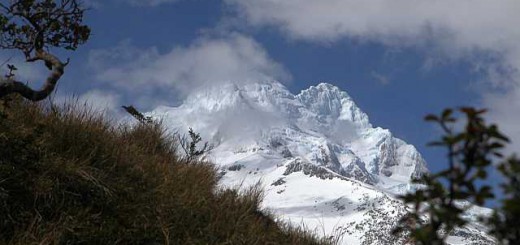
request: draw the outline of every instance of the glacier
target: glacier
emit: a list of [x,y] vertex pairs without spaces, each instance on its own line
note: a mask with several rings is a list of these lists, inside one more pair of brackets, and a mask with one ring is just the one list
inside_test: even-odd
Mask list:
[[[264,81],[234,81],[221,82],[210,85],[189,94],[181,105],[175,107],[161,106],[146,114],[164,123],[170,132],[185,133],[190,127],[214,146],[207,158],[216,164],[221,174],[220,185],[225,188],[244,188],[261,183],[265,197],[262,204],[265,211],[274,213],[280,220],[305,227],[327,237],[336,236],[342,244],[405,244],[405,238],[391,235],[391,231],[401,216],[406,213],[406,207],[396,196],[417,188],[411,183],[412,179],[428,173],[426,163],[415,147],[393,136],[389,130],[373,126],[369,121],[369,117],[357,106],[348,93],[331,84],[323,83],[308,88],[295,95],[280,82],[268,80]],[[457,229],[447,241],[451,244],[494,244],[493,239],[487,235],[483,226],[475,222],[466,227]],[[490,213],[489,209],[474,207],[467,212],[468,219],[476,221],[476,216]]]

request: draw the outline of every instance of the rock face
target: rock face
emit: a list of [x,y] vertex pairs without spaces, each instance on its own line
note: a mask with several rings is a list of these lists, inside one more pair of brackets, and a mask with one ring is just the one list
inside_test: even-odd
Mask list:
[[[182,105],[177,107],[160,107],[147,114],[161,120],[171,131],[184,132],[190,127],[215,146],[209,157],[222,169],[221,185],[229,187],[245,187],[260,182],[264,185],[266,193],[263,205],[287,221],[314,229],[328,235],[342,235],[344,244],[401,244],[405,240],[390,235],[390,230],[405,211],[405,206],[393,196],[413,189],[410,180],[428,172],[425,162],[416,148],[393,136],[388,130],[372,126],[366,114],[358,107],[347,93],[330,84],[323,83],[313,86],[294,95],[281,84],[275,81],[242,83],[226,82],[196,92],[188,96]],[[460,232],[464,237],[453,236],[452,241],[469,241],[475,237],[467,234],[479,234],[479,244],[492,242],[479,228],[471,227]],[[485,212],[479,209],[473,213]]]
[[318,166],[323,166],[340,175],[381,187],[391,187],[398,184],[407,184],[412,177],[417,177],[426,172],[425,162],[415,148],[396,138],[388,130],[372,127],[366,114],[359,109],[347,93],[330,84],[322,83],[302,91],[297,95],[293,95],[280,83],[270,81],[265,82],[241,84],[229,83],[198,92],[189,96],[184,104],[176,108],[160,107],[150,114],[162,119],[169,126],[176,129],[184,129],[191,127],[215,144],[216,159],[219,164],[227,164],[227,158],[221,158],[222,153],[257,149],[287,159],[299,157],[305,162]]

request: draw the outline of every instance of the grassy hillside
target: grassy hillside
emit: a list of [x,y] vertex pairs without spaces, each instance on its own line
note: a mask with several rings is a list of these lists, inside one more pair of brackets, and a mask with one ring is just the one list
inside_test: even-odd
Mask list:
[[215,244],[325,244],[309,233],[274,222],[272,217],[257,211],[262,194],[254,189],[241,195],[234,190],[218,190],[216,186],[217,178],[216,169],[209,163],[184,161],[170,149],[177,143],[172,139],[163,137],[161,126],[114,127],[100,116],[72,109],[50,110],[14,99],[6,104],[1,101],[0,108],[0,244],[7,244]]

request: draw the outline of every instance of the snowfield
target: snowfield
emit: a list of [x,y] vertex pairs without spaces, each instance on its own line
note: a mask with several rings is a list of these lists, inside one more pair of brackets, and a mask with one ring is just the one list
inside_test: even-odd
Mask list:
[[[281,220],[306,227],[324,236],[339,236],[342,244],[406,244],[406,239],[392,235],[391,231],[401,216],[405,214],[407,208],[395,196],[415,189],[410,180],[428,172],[425,162],[414,146],[394,137],[389,130],[372,126],[367,115],[358,107],[347,93],[332,85],[324,83],[308,88],[295,96],[280,83],[275,81],[258,82],[226,82],[202,89],[188,96],[182,105],[175,107],[162,106],[147,114],[159,120],[173,132],[186,132],[191,127],[214,146],[208,158],[219,166],[221,177],[220,184],[224,187],[247,188],[258,183],[265,189],[264,209],[276,214]],[[475,222],[464,228],[458,229],[447,241],[451,244],[494,244],[493,239],[485,234],[485,227]],[[467,214],[468,219],[476,221],[478,215],[490,213],[490,209],[474,207]]]

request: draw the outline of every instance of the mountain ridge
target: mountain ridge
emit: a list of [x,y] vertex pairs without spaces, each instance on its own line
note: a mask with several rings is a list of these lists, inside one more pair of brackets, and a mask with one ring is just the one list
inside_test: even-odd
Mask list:
[[[406,208],[396,196],[418,188],[410,180],[427,173],[426,163],[415,147],[393,136],[390,130],[372,126],[367,115],[357,106],[348,93],[331,84],[321,83],[303,90],[295,95],[278,81],[242,82],[243,83],[226,82],[208,86],[189,95],[179,107],[160,107],[146,115],[160,120],[173,132],[184,132],[190,127],[215,146],[208,157],[221,171],[220,185],[224,187],[245,187],[261,183],[265,191],[263,207],[273,212],[282,219],[297,225],[323,230],[324,235],[343,235],[345,244],[398,244],[406,242],[406,238],[392,236],[391,231],[401,216],[406,213]],[[450,241],[454,244],[464,244],[456,241],[468,241],[478,244],[492,244],[480,226],[457,230],[465,236],[453,236]],[[479,214],[485,211],[478,209],[471,214]]]
[[[327,83],[321,83],[304,90],[294,96],[282,84],[275,81],[242,84],[230,83],[208,88],[188,96],[184,103],[176,108],[160,107],[149,115],[161,117],[169,127],[182,130],[191,127],[215,144],[216,148],[222,147],[219,142],[237,140],[235,136],[240,135],[240,140],[249,142],[235,142],[235,147],[250,144],[266,144],[271,146],[271,151],[283,146],[286,154],[301,156],[313,163],[325,166],[339,174],[349,177],[362,173],[359,179],[370,180],[371,184],[395,181],[406,183],[411,178],[415,178],[427,172],[424,160],[414,147],[393,136],[390,131],[380,128],[373,128],[366,114],[357,106],[349,95],[335,86]],[[168,115],[173,113],[178,117],[183,117],[182,120],[170,120]],[[196,119],[187,114],[198,115]],[[230,122],[229,118],[239,122]],[[312,149],[301,149],[303,146]],[[295,139],[300,141],[293,144]],[[247,118],[244,122],[240,118]],[[400,169],[403,165],[407,169]],[[313,142],[311,145],[305,143]]]

